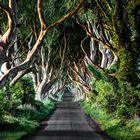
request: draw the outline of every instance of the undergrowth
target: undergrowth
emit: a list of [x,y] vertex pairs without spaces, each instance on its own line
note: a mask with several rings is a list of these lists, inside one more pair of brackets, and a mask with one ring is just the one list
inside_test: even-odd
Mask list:
[[106,112],[107,111],[97,105],[96,103],[91,103],[91,102],[87,100],[81,103],[81,104],[86,113],[98,122],[100,127],[102,131],[104,131],[113,138],[115,138],[117,140],[139,140],[140,138],[140,120],[139,118],[131,119],[124,119],[116,116],[116,115]]
[[0,91],[0,140],[16,140],[20,138],[22,136],[32,132],[39,126],[39,122],[43,119],[45,119],[52,111],[54,107],[54,102],[48,99],[47,99],[43,102],[36,100],[35,99],[35,93],[32,80],[28,77],[24,77],[18,81],[13,87],[11,87],[8,85],[2,89]]
[[18,112],[14,115],[4,115],[2,120],[0,122],[0,140],[16,140],[22,137],[22,136],[32,132],[39,126],[39,122],[43,119],[44,119],[51,113],[54,108],[54,103],[52,101],[48,100],[47,99],[40,109],[41,110],[36,110],[30,107],[19,108],[17,111]]

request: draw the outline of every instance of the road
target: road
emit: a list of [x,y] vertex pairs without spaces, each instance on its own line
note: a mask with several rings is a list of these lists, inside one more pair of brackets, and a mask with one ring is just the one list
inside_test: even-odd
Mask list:
[[88,123],[85,115],[78,102],[72,102],[72,96],[70,96],[66,94],[64,97],[64,101],[56,104],[56,109],[52,115],[50,116],[49,120],[48,120],[41,122],[42,129],[40,130],[39,130],[30,136],[29,136],[23,139],[25,140],[107,140],[103,138],[102,135],[96,133],[93,127],[91,128]]

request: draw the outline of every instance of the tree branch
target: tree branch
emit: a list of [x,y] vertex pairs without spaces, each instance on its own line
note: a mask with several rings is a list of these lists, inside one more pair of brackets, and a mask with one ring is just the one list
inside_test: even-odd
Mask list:
[[101,39],[96,37],[94,34],[89,31],[88,30],[86,26],[87,25],[82,24],[77,18],[76,21],[84,30],[85,30],[87,35],[92,38],[96,41],[100,43],[104,44],[104,47],[109,49],[114,52],[116,51],[111,45],[105,42]]
[[[57,26],[63,22],[67,19],[72,16],[76,13],[77,13],[79,9],[80,9],[84,2],[84,0],[81,0],[79,5],[72,11],[67,14],[59,20],[53,24],[47,27],[45,26],[47,26],[45,21],[44,18],[42,10],[42,0],[38,0],[37,9],[38,7],[38,15],[40,19],[41,25],[42,26],[41,29],[39,36],[36,42],[30,52],[28,53],[26,58],[24,62],[19,65],[14,67],[9,70],[1,77],[0,78],[0,87],[2,87],[9,81],[15,77],[17,73],[28,68],[29,66],[30,68],[30,65],[34,63],[36,59],[36,57],[38,54],[38,50],[40,50],[41,46],[42,43],[48,31],[49,30],[54,27]],[[0,3],[2,8],[3,5]]]
[[10,86],[12,86],[16,84],[16,82],[26,74],[31,72],[33,68],[32,66],[31,68],[21,71],[16,75],[10,83]]
[[48,27],[49,29],[54,27],[57,26],[62,23],[70,17],[71,17],[78,12],[80,8],[81,8],[85,1],[86,0],[80,0],[80,2],[76,8],[72,11],[65,15],[65,16],[54,23],[52,24]]
[[0,8],[6,12],[8,19],[8,25],[9,27],[5,34],[0,38],[0,43],[2,39],[2,42],[3,40],[5,44],[3,45],[6,45],[8,43],[9,39],[11,36],[14,30],[15,25],[13,13],[13,9],[11,8],[13,8],[13,4],[10,3],[11,0],[9,0],[9,6],[5,5],[1,2],[0,3]]
[[47,27],[47,23],[44,16],[43,11],[42,4],[43,6],[43,0],[39,0],[37,1],[37,5],[38,9],[37,7],[39,19],[41,24],[41,30],[45,30]]

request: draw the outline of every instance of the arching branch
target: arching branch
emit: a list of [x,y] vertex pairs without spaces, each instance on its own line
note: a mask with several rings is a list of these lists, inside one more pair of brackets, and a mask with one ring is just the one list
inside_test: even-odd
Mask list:
[[80,2],[78,6],[72,11],[67,14],[62,18],[54,23],[48,27],[49,29],[54,27],[57,26],[62,23],[70,17],[71,17],[77,13],[79,11],[83,4],[85,0],[80,0]]
[[8,19],[8,24],[9,28],[8,29],[4,35],[2,35],[2,39],[7,38],[3,41],[5,41],[5,44],[11,36],[12,33],[14,29],[15,24],[14,20],[13,11],[12,7],[13,9],[14,4],[11,4],[11,0],[9,0],[9,6],[5,5],[1,2],[0,3],[0,8],[6,12]]
[[83,24],[77,19],[76,18],[77,23],[85,30],[87,35],[92,38],[96,41],[100,43],[104,44],[104,47],[109,49],[114,52],[116,51],[115,48],[113,48],[111,44],[106,43],[105,41],[100,38],[96,37],[93,33],[89,31],[87,26]]
[[37,54],[38,56],[38,51],[40,51],[41,45],[48,31],[49,30],[54,27],[55,27],[63,22],[67,19],[75,14],[82,6],[84,2],[84,0],[81,0],[80,2],[73,11],[70,12],[63,17],[61,19],[49,26],[47,26],[47,25],[44,18],[42,10],[42,0],[38,0],[37,2],[38,2],[37,6],[38,10],[38,15],[40,19],[41,25],[42,27],[38,38],[36,42],[31,50],[28,54],[27,57],[24,62],[19,65],[14,67],[9,70],[1,77],[0,78],[0,87],[2,87],[9,81],[15,77],[17,73],[28,68],[29,66],[30,68],[30,65],[34,63],[36,59]]
[[83,47],[83,43],[87,38],[86,36],[81,42],[80,47],[81,45],[81,48],[84,53],[87,60],[95,67],[100,70],[104,71],[104,69],[99,66],[94,64],[92,60],[91,60],[86,52]]
[[37,7],[39,19],[41,24],[41,30],[45,30],[47,27],[47,23],[44,16],[42,6],[43,8],[42,4],[43,6],[43,0],[39,0],[37,1],[37,5],[38,9]]
[[2,48],[5,46],[9,43],[10,38],[11,38],[14,31],[15,25],[14,16],[13,12],[13,8],[15,3],[13,2],[11,1],[13,0],[9,0],[9,6],[5,5],[1,2],[0,3],[0,8],[5,12],[6,12],[8,19],[8,26],[9,26],[7,31],[3,34],[0,34],[0,56],[1,54],[4,58],[5,56],[6,55],[2,54],[4,50],[5,49],[6,51],[7,48]]

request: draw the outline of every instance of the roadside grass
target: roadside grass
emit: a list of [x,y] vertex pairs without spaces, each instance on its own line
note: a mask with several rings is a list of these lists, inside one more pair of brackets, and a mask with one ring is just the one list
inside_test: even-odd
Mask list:
[[21,138],[21,136],[28,134],[27,133],[23,131],[24,132],[19,131],[21,132],[4,132],[0,133],[0,139],[3,140],[17,140]]
[[102,131],[106,132],[109,136],[117,140],[140,140],[140,119],[138,118],[137,118],[133,120],[126,120],[119,118],[117,118],[114,114],[110,114],[105,111],[101,108],[95,104],[87,102],[82,102],[81,105],[87,114],[93,118],[99,125]]
[[34,109],[26,107],[18,109],[16,114],[14,116],[12,115],[5,115],[1,121],[0,124],[0,140],[17,140],[21,138],[23,136],[32,132],[36,130],[36,129],[39,125],[39,122],[44,119],[51,113],[55,106],[53,102],[49,100],[46,100],[43,105],[38,111]]

